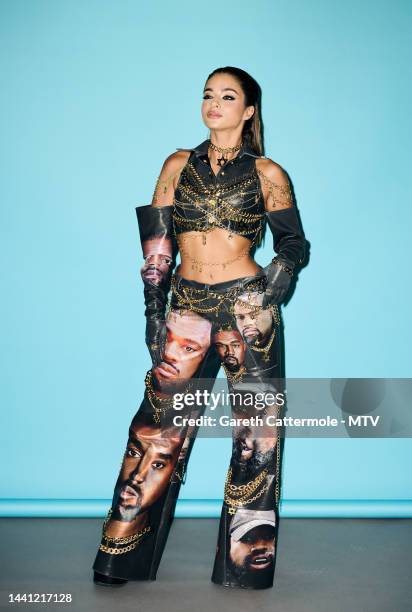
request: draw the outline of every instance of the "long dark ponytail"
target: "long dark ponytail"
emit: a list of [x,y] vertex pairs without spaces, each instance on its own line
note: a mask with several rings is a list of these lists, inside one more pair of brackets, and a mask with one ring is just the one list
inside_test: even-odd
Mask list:
[[230,66],[218,68],[208,75],[206,82],[217,73],[226,73],[231,75],[236,78],[244,93],[246,106],[254,106],[255,110],[251,118],[245,121],[242,135],[245,142],[247,142],[257,155],[264,156],[264,148],[263,125],[261,115],[261,88],[255,79],[245,71],[239,68]]

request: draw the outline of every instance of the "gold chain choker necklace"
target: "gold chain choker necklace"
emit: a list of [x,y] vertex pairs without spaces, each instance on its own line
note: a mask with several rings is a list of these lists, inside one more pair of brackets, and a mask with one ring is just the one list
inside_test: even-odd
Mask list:
[[225,147],[227,148],[217,146],[211,142],[209,144],[209,148],[222,154],[222,157],[218,158],[217,161],[219,167],[223,166],[228,160],[226,156],[225,158],[225,154],[230,153],[236,152],[236,151],[240,150],[243,144],[243,140],[239,145],[232,147]]

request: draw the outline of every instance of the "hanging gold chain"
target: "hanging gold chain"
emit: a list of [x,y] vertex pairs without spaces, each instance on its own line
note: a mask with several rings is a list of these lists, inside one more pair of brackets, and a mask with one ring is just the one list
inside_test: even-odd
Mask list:
[[[202,219],[189,219],[178,213],[178,206],[184,210],[188,206],[187,202],[181,202],[174,197],[173,222],[174,234],[180,250],[192,263],[192,268],[201,272],[203,266],[220,266],[224,269],[228,265],[247,255],[255,243],[259,243],[262,236],[264,212],[260,213],[251,213],[243,210],[239,210],[233,206],[225,195],[231,192],[243,196],[247,193],[247,187],[256,181],[255,176],[249,174],[238,177],[229,184],[223,185],[206,186],[203,180],[191,162],[184,167],[179,185],[179,190],[193,207],[202,214]],[[191,256],[189,252],[183,248],[183,237],[179,240],[176,228],[183,225],[183,230],[179,234],[189,231],[203,232],[203,244],[206,244],[206,234],[216,227],[223,229],[228,232],[228,238],[232,237],[233,232],[224,225],[224,219],[248,225],[245,229],[237,228],[235,234],[248,237],[250,244],[235,257],[224,261],[213,262],[203,261]],[[199,192],[189,185],[185,185],[182,179],[188,172],[192,174],[200,190],[200,196],[203,206],[199,203]],[[255,228],[251,230],[250,224],[257,224]],[[253,237],[249,238],[251,231],[254,232]],[[258,194],[253,199],[257,202]]]
[[[227,302],[229,310],[233,315],[234,303],[242,293],[249,293],[249,297],[252,292],[264,292],[265,277],[259,277],[255,280],[250,281],[246,287],[236,286],[230,288],[224,292],[220,293],[207,289],[200,289],[182,286],[178,288],[175,274],[173,274],[171,280],[171,291],[177,303],[178,307],[170,310],[188,309],[202,314],[215,312],[217,317],[224,303]],[[256,313],[261,311],[262,307],[258,305],[252,305],[247,302],[243,302],[248,308],[255,309]],[[211,299],[216,300],[217,304],[210,306],[204,305]]]

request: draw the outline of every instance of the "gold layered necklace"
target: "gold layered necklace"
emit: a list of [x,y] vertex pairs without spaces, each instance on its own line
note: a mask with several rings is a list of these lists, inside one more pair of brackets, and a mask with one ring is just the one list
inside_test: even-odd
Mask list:
[[220,167],[227,163],[228,159],[228,158],[224,156],[229,153],[233,153],[240,150],[243,144],[243,140],[239,145],[232,147],[220,147],[216,145],[211,142],[209,144],[209,148],[220,153],[221,153],[221,157],[217,159],[217,163]]

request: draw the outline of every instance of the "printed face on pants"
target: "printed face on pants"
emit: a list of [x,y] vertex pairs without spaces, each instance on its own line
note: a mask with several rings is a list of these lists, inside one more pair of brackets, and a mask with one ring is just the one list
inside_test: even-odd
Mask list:
[[238,330],[233,329],[231,330],[219,330],[214,333],[212,339],[217,352],[221,360],[230,372],[237,372],[244,362],[245,354],[245,346],[241,335]]
[[129,431],[129,439],[119,477],[118,490],[118,502],[114,509],[112,518],[128,522],[134,520],[136,516],[148,510],[161,496],[167,487],[182,445],[182,438],[167,435],[160,429],[140,424],[136,425],[132,424]]
[[[238,444],[240,459],[241,461],[245,462],[257,456],[269,460],[276,444],[276,436],[273,436],[273,428],[266,428],[263,426],[258,425],[254,427],[243,427],[238,434],[234,432],[235,439]],[[264,463],[261,459],[258,463]]]
[[210,345],[211,323],[196,313],[183,310],[179,312],[170,311],[166,320],[167,336],[162,363],[153,369],[153,376],[157,388],[164,393],[173,393],[185,387],[202,362]]
[[[183,383],[181,391],[191,391],[199,374],[200,387],[211,387],[219,369],[223,364],[233,396],[231,409],[234,418],[277,413],[277,408],[265,399],[266,392],[275,393],[282,368],[277,358],[281,336],[275,332],[278,319],[276,309],[261,310],[261,300],[266,282],[259,280],[251,286],[249,282],[226,295],[226,291],[195,290],[189,281],[177,277],[166,321],[167,339],[160,366],[151,368],[145,378],[146,392],[139,409],[138,424],[133,426],[117,483],[111,509],[94,568],[105,575],[136,579],[155,577],[180,487],[185,479],[187,464],[198,426],[177,427],[172,434],[176,440],[161,434],[159,423],[170,428],[174,413],[173,402],[169,395]],[[255,588],[265,588],[273,584],[276,529],[274,512],[279,496],[280,448],[273,425],[263,432],[260,425],[246,423],[233,428],[232,456],[224,487],[224,498],[212,579],[217,584]],[[198,407],[190,407],[190,416],[200,416],[206,408],[201,401]],[[246,303],[235,302],[239,293]],[[215,349],[209,351],[212,340]]]
[[254,575],[272,571],[275,549],[275,528],[276,520],[274,510],[264,511],[256,511],[241,509],[236,512],[229,529],[230,535],[230,547],[229,551],[230,563],[233,574],[239,578],[247,579],[248,574],[252,579]]
[[230,546],[230,557],[234,567],[240,572],[250,572],[261,571],[268,568],[272,564],[275,550],[274,536],[275,532],[274,528],[266,525],[262,525],[247,532],[240,540],[235,540],[232,536]]
[[240,433],[234,433],[233,442],[233,465],[236,469],[239,478],[249,480],[257,472],[268,466],[271,472],[275,466],[275,456],[277,440],[276,436],[271,432],[265,430],[264,426],[257,425],[256,427],[245,427],[241,429]]
[[234,304],[234,315],[236,320],[236,324],[245,341],[250,344],[257,341],[263,345],[269,339],[273,326],[272,317],[272,313],[270,309],[255,308],[261,306],[263,298],[263,293],[253,292],[241,294]]
[[154,237],[144,241],[142,245],[145,262],[140,271],[144,281],[150,282],[158,286],[162,283],[168,274],[172,263],[172,244],[170,238],[158,237]]

